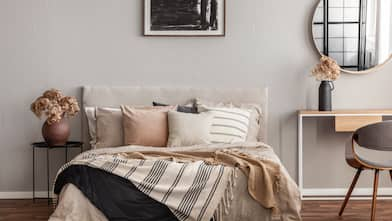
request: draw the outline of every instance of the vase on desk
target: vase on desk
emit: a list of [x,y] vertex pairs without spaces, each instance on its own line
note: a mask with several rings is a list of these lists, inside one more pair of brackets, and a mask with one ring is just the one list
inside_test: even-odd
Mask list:
[[319,88],[319,111],[331,111],[332,109],[332,91],[334,90],[334,86],[333,81],[322,80],[320,85]]

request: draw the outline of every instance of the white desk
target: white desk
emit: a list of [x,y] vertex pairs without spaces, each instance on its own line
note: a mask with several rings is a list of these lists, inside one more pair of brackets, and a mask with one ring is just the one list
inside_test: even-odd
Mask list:
[[[363,124],[363,126],[378,118],[382,119],[383,116],[392,116],[392,110],[343,110],[329,111],[307,110],[299,110],[298,113],[298,183],[301,193],[301,199],[314,197],[319,195],[317,194],[314,195],[309,193],[307,194],[303,184],[303,126],[303,122],[304,118],[315,118],[330,117],[334,117],[335,120],[339,118],[343,118],[344,122],[338,125],[343,125],[341,129],[336,128],[337,131],[342,131],[346,132],[351,131],[354,131],[355,127],[351,130],[343,127],[347,125],[352,126],[349,121],[358,122]],[[358,118],[358,121],[355,119]]]

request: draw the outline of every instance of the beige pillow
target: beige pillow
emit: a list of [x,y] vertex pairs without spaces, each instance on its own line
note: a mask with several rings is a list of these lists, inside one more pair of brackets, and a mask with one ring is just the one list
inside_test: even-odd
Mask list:
[[97,107],[96,110],[96,148],[113,147],[122,146],[124,143],[122,123],[122,113],[120,108],[101,108]]
[[169,135],[167,145],[168,147],[189,146],[199,144],[210,144],[210,132],[209,130],[211,126],[213,117],[214,115],[207,113],[196,114],[176,112],[174,111],[169,111],[168,113]]
[[167,123],[168,116],[167,112],[170,110],[175,110],[175,106],[154,107],[147,109],[138,109],[127,106],[121,106],[123,118],[124,144],[129,145],[151,146],[156,147],[166,147],[167,140],[168,136],[168,121]]
[[255,142],[259,141],[261,127],[261,123],[263,115],[262,114],[262,110],[260,106],[256,104],[246,103],[239,104],[235,104],[230,102],[225,103],[221,102],[214,102],[205,100],[198,98],[196,99],[196,103],[199,113],[202,106],[215,107],[222,107],[233,108],[233,107],[250,110],[249,124],[248,133],[246,139],[247,142]]

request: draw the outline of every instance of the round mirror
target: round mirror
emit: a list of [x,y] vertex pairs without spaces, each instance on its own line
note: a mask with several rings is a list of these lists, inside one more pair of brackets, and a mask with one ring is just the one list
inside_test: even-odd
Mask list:
[[392,49],[392,0],[321,0],[315,11],[312,23],[312,30],[314,42],[320,53],[335,59],[341,67],[343,71],[351,73],[368,73],[370,70],[383,65],[391,59]]

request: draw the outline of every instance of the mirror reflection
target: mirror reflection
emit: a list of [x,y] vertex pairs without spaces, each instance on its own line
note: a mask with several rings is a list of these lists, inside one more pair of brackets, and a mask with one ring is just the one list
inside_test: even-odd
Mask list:
[[314,14],[312,26],[313,38],[317,48],[323,54],[333,58],[344,70],[353,71],[364,71],[372,68],[389,60],[392,50],[392,0],[321,0],[316,9]]

